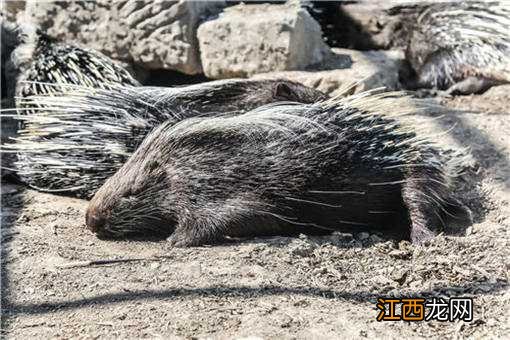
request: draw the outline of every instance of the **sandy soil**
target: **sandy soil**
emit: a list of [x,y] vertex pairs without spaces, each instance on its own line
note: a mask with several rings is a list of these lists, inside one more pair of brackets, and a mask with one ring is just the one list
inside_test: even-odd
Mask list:
[[[216,246],[171,250],[164,241],[101,241],[85,229],[83,216],[87,201],[40,193],[4,183],[2,189],[2,335],[11,338],[50,338],[147,337],[151,338],[194,337],[226,338],[255,336],[267,338],[420,338],[507,337],[510,332],[509,254],[510,192],[510,86],[491,89],[486,95],[453,98],[442,100],[452,110],[405,118],[417,126],[444,133],[435,137],[444,146],[452,149],[467,148],[470,156],[464,163],[465,172],[455,189],[474,213],[475,223],[458,235],[440,235],[428,244],[420,246],[386,240],[382,234],[337,234],[325,237],[276,238],[243,240]],[[376,298],[381,296],[470,297],[474,298],[474,317],[472,322],[377,322]],[[142,261],[65,268],[66,263],[115,258],[138,258]]]

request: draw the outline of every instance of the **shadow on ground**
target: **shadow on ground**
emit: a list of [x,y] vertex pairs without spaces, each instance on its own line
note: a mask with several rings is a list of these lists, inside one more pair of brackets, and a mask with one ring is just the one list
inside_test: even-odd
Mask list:
[[[322,289],[313,289],[304,287],[298,288],[289,288],[274,286],[266,286],[258,288],[244,287],[230,287],[217,286],[204,288],[178,288],[163,290],[115,293],[100,295],[89,298],[51,303],[29,304],[10,306],[10,312],[11,316],[19,314],[29,315],[50,313],[65,310],[70,310],[92,306],[113,304],[123,302],[163,300],[171,300],[184,297],[233,296],[240,297],[257,297],[279,295],[307,296],[338,300],[348,300],[365,303],[371,301],[376,302],[381,295],[367,292],[343,292],[338,290]],[[506,289],[507,285],[495,284],[490,284],[490,290],[487,289],[487,283],[478,283],[474,282],[463,286],[445,286],[432,291],[425,290],[416,294],[416,296],[427,298],[441,295],[448,291],[467,292],[482,294],[492,294]]]

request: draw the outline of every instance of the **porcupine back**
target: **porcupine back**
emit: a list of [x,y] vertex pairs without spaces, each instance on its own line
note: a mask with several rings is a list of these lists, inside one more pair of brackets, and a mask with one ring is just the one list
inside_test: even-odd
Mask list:
[[405,20],[404,24],[409,31],[409,42],[406,53],[407,58],[418,75],[418,81],[422,86],[446,89],[467,77],[474,76],[493,80],[495,82],[510,82],[510,2],[506,1],[483,2],[479,1],[462,2],[419,5],[414,8],[415,18]]
[[469,212],[450,194],[447,170],[432,144],[399,124],[385,114],[406,109],[405,103],[389,94],[379,95],[365,93],[343,99],[312,104],[284,103],[271,104],[238,116],[189,119],[176,125],[164,124],[149,135],[121,169],[102,186],[91,201],[87,214],[87,226],[101,236],[121,237],[139,233],[172,235],[169,239],[174,246],[187,246],[213,242],[225,235],[237,236],[304,233],[322,230],[357,230],[374,227],[384,230],[397,229],[400,236],[418,242],[429,238],[448,216],[458,215],[469,219]]
[[[17,136],[17,131],[32,131],[33,125],[24,126],[24,121],[38,115],[45,106],[53,106],[52,101],[48,99],[37,104],[33,102],[26,106],[23,98],[31,96],[56,96],[68,90],[67,86],[76,85],[93,88],[106,88],[119,84],[135,86],[140,85],[127,71],[114,61],[97,51],[57,41],[43,33],[31,24],[17,24],[0,19],[2,42],[2,122],[4,126],[2,138],[2,174],[15,174],[12,169],[23,164],[27,159],[22,155],[18,158],[16,154],[8,151],[13,148],[9,139]],[[42,157],[38,159],[43,165],[30,165],[37,168],[62,165],[59,160],[48,157]],[[60,179],[56,176],[54,185],[59,186]],[[40,141],[45,140],[45,135],[41,135]],[[45,146],[35,144],[36,149]],[[16,115],[9,116],[8,110]]]
[[11,96],[26,97],[32,95],[40,95],[58,93],[59,89],[51,84],[71,84],[95,88],[107,88],[111,85],[123,84],[124,85],[139,86],[140,84],[122,67],[118,63],[107,57],[98,51],[62,42],[47,35],[30,24],[23,24],[19,25],[2,21],[2,29],[4,37],[9,35],[12,41],[10,47],[12,51],[6,59],[11,91]]
[[119,168],[151,129],[165,121],[173,124],[186,118],[203,115],[214,115],[241,112],[269,103],[282,100],[290,100],[312,102],[326,98],[323,93],[290,81],[278,80],[250,80],[232,79],[174,88],[117,86],[111,85],[109,89],[93,89],[89,87],[72,86],[66,85],[60,96],[50,95],[31,96],[19,101],[27,110],[27,114],[17,117],[23,120],[25,128],[21,130],[14,143],[6,146],[9,151],[18,153],[18,160],[14,165],[18,174],[24,182],[41,190],[56,190],[86,197],[90,197],[103,182]]

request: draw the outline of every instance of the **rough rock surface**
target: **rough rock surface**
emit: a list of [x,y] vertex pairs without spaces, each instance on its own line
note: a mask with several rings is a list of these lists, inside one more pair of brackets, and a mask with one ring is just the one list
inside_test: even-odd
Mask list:
[[319,22],[323,30],[324,39],[330,47],[334,47],[351,48],[365,50],[378,49],[382,48],[386,49],[391,47],[394,40],[394,33],[398,32],[400,23],[399,18],[388,13],[387,10],[398,3],[392,0],[386,1],[366,1],[362,2],[354,1],[350,2],[328,1],[318,1],[314,2],[306,1],[302,1],[303,4],[314,18]]
[[306,10],[292,4],[288,5],[249,5],[241,4],[227,9],[217,18],[201,24],[198,30],[198,38],[202,63],[205,75],[212,78],[244,77],[259,73],[273,71],[296,70],[303,69],[310,65],[320,63],[329,54],[329,49],[323,41],[321,29],[317,22],[310,16]]
[[[331,50],[334,52],[333,60],[326,62],[323,66],[328,67],[328,63],[332,65],[339,64],[336,60],[340,60],[340,64],[342,68],[336,68],[328,70],[287,71],[281,72],[271,72],[255,75],[254,78],[262,78],[277,79],[279,78],[292,80],[317,89],[333,96],[338,94],[342,87],[353,83],[357,83],[354,89],[355,92],[383,87],[389,90],[397,90],[401,88],[399,77],[400,72],[404,69],[404,56],[402,51],[360,51],[335,48]],[[348,62],[344,62],[347,58]]]
[[[347,1],[312,1],[301,0],[300,2],[321,25],[325,41],[332,47],[352,48],[361,50],[390,49],[406,46],[405,31],[402,24],[409,20],[409,16],[405,14],[413,5],[439,2],[435,0],[391,0],[379,1],[369,0]],[[461,0],[450,0],[447,2],[461,2]]]
[[0,0],[0,9],[3,17],[9,20],[13,21],[18,13],[24,10],[25,6],[25,1]]
[[51,35],[67,41],[77,41],[87,46],[101,51],[112,58],[133,63],[148,69],[170,69],[189,74],[201,73],[201,69],[196,31],[199,21],[217,12],[225,5],[224,1],[150,1],[124,0],[120,1],[98,0],[96,1],[61,2],[50,2],[30,1],[26,7],[26,15],[35,19],[42,29]]

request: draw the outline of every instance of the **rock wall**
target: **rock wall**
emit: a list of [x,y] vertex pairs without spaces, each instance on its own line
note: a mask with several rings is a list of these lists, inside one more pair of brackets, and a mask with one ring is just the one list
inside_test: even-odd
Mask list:
[[142,1],[132,0],[112,1],[108,0],[65,2],[43,2],[32,0],[27,2],[25,14],[50,35],[66,41],[75,41],[98,50],[115,59],[136,64],[147,69],[166,69],[175,70],[188,74],[196,74],[202,72],[196,35],[196,30],[200,21],[219,12],[225,5],[225,1]]
[[[337,94],[339,88],[348,83],[357,82],[356,91],[384,86],[388,89],[400,89],[399,75],[405,67],[402,54],[397,51],[359,51],[347,49],[333,49],[325,43],[326,37],[323,30],[331,29],[328,22],[317,23],[313,10],[321,7],[306,1],[291,1],[281,4],[257,3],[237,4],[225,1],[193,1],[189,0],[169,1],[109,0],[61,2],[28,0],[15,2],[2,1],[4,17],[11,18],[17,17],[18,22],[31,21],[43,31],[63,41],[80,44],[100,51],[123,64],[135,73],[136,78],[145,83],[171,86],[184,81],[175,82],[171,72],[176,71],[183,75],[194,75],[190,82],[200,79],[220,79],[234,77],[247,77],[288,78],[319,89],[331,94]],[[380,18],[389,5],[380,5],[369,3],[338,5],[322,7],[336,12],[340,8],[352,18],[356,25],[361,25],[368,31],[382,23]],[[391,44],[383,39],[376,44],[378,48]],[[374,40],[382,37],[372,31]],[[156,82],[152,80],[153,75],[160,75]]]

